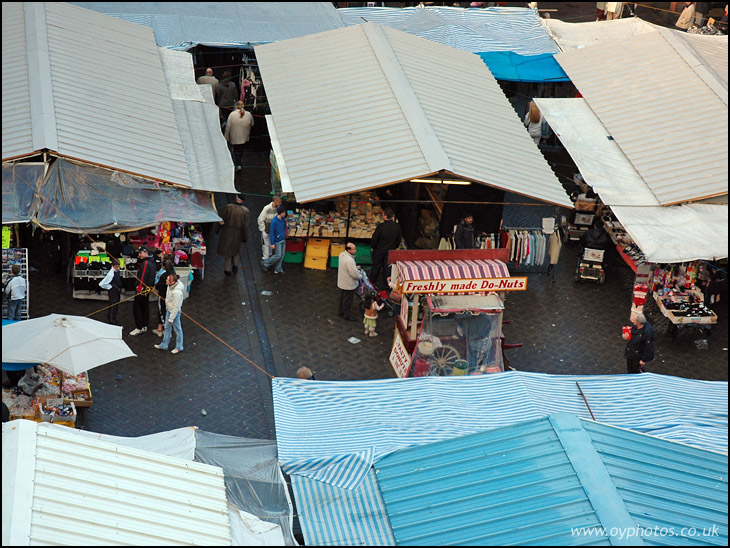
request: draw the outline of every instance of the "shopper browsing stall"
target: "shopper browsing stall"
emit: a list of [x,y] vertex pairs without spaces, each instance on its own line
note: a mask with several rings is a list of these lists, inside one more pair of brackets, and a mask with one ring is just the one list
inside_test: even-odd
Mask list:
[[167,350],[169,346],[171,338],[171,330],[175,329],[176,343],[175,348],[170,352],[173,354],[181,353],[184,349],[183,344],[183,333],[181,325],[181,309],[184,297],[185,289],[177,274],[172,273],[167,276],[166,282],[168,287],[167,291],[166,306],[165,328],[163,340],[160,345],[154,345],[154,348],[160,350]]
[[21,267],[17,264],[13,264],[11,267],[12,276],[6,286],[4,292],[8,299],[8,319],[18,321],[22,320],[22,305],[26,295],[27,284],[25,279],[20,275]]
[[[371,239],[372,259],[372,264],[370,272],[370,280],[376,287],[387,288],[387,279],[389,275],[388,266],[388,254],[390,250],[396,249],[400,246],[402,235],[400,226],[393,218],[393,211],[389,208],[384,211],[383,216],[384,221],[378,225]],[[383,276],[383,285],[379,286],[379,278],[382,270]]]
[[282,205],[282,200],[279,196],[274,196],[271,203],[263,208],[257,219],[258,228],[261,234],[262,250],[262,256],[261,260],[264,261],[271,255],[270,227],[271,223],[277,214],[277,208]]
[[274,266],[274,272],[281,275],[283,272],[282,266],[285,252],[286,239],[287,231],[285,218],[287,214],[285,207],[280,205],[276,209],[276,215],[271,223],[270,231],[270,245],[271,255],[263,263],[263,268],[267,271],[272,266]]

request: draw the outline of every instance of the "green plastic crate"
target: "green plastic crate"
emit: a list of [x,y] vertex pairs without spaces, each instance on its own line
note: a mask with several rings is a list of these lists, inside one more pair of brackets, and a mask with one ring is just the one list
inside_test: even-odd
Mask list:
[[339,264],[339,257],[338,255],[334,255],[330,257],[330,261],[329,266],[332,268],[338,268]]
[[372,264],[371,252],[371,248],[368,244],[358,243],[356,245],[357,250],[356,253],[356,260],[357,264],[362,265],[368,265]]
[[286,251],[284,256],[283,263],[295,263],[300,264],[304,262],[304,252],[298,252]]

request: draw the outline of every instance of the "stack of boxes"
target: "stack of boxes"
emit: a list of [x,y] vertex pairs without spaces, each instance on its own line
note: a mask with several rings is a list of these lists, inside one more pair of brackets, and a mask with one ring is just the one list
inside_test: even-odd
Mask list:
[[326,270],[330,244],[329,240],[317,238],[309,238],[306,248],[306,253],[304,261],[304,267],[321,270]]
[[283,263],[293,263],[300,264],[304,262],[304,253],[305,245],[304,240],[298,239],[290,239],[286,241],[286,249]]
[[345,243],[341,242],[337,242],[333,241],[330,245],[330,267],[334,268],[338,268],[339,264],[339,256],[345,249]]

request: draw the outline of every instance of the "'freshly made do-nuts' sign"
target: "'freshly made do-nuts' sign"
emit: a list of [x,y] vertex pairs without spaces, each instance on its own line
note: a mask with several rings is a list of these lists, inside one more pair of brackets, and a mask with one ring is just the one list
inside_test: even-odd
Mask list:
[[453,280],[430,280],[404,281],[402,285],[401,294],[407,294],[417,293],[422,294],[487,292],[494,291],[522,291],[526,290],[527,284],[527,277],[510,277],[506,278],[465,279]]

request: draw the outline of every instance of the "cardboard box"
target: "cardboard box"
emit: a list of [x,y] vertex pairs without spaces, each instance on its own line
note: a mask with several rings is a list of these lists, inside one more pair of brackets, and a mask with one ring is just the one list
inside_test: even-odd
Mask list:
[[91,407],[93,402],[92,401],[92,396],[90,388],[86,388],[72,391],[71,395],[71,399],[64,398],[63,400],[64,404],[74,403],[75,407]]
[[72,408],[73,414],[68,416],[58,416],[46,413],[43,411],[44,406],[58,406],[63,404],[63,399],[59,398],[55,398],[53,399],[48,399],[44,402],[39,402],[38,412],[39,411],[40,422],[50,422],[57,423],[66,422],[75,423],[76,421],[77,414],[75,406],[73,402],[69,404]]

